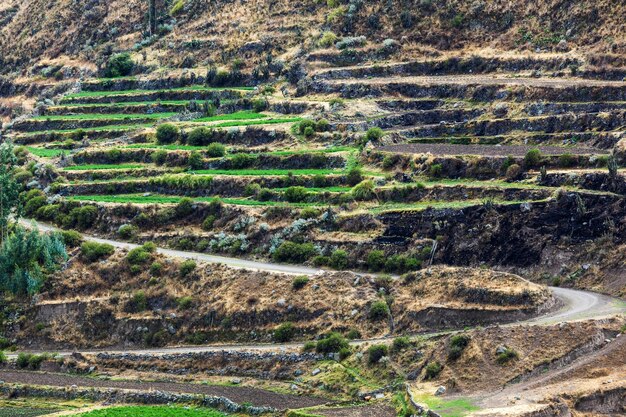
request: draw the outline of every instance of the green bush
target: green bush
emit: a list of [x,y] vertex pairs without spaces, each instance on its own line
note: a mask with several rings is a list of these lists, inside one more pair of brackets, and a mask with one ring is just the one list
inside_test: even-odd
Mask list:
[[430,380],[435,378],[439,375],[443,368],[441,364],[439,362],[435,361],[436,362],[431,362],[426,366],[425,373],[425,378],[426,380]]
[[560,167],[564,168],[568,168],[574,166],[576,162],[576,158],[571,154],[567,153],[566,154],[560,155],[559,158],[558,163]]
[[77,247],[83,242],[83,238],[81,234],[74,230],[65,230],[60,233],[64,244],[68,247],[72,248]]
[[450,346],[448,354],[448,358],[451,360],[455,360],[459,358],[468,345],[471,339],[469,335],[460,334],[462,335],[455,335],[451,337],[450,342]]
[[327,31],[322,34],[322,35],[318,43],[320,47],[327,48],[332,47],[338,40],[338,39],[337,35],[332,32],[328,31]]
[[316,347],[316,352],[326,354],[340,352],[342,349],[349,348],[349,344],[347,340],[340,333],[333,332],[318,341]]
[[288,342],[292,340],[295,334],[295,328],[292,322],[287,322],[280,325],[274,330],[273,337],[275,341],[279,343],[283,343]]
[[379,362],[381,358],[388,355],[388,345],[378,344],[380,345],[373,345],[369,347],[367,352],[368,354],[368,362],[371,364],[375,364]]
[[5,352],[0,350],[0,365],[3,365],[7,363],[8,359],[6,354],[5,353]]
[[377,127],[376,127],[368,129],[365,135],[365,138],[367,142],[372,141],[376,141],[380,140],[383,136],[384,134],[383,130]]
[[145,311],[148,307],[147,297],[143,291],[136,291],[126,305],[126,309],[128,312],[135,313]]
[[187,144],[195,146],[201,146],[209,144],[213,136],[213,132],[210,128],[202,126],[203,127],[198,127],[189,132],[187,136]]
[[379,271],[384,268],[386,260],[386,256],[383,250],[373,250],[368,253],[367,259],[367,263],[369,270],[374,271]]
[[314,128],[312,127],[306,127],[303,133],[305,137],[310,138],[314,136],[315,132]]
[[409,338],[404,336],[400,337],[398,337],[393,340],[392,345],[392,351],[395,352],[400,352],[410,347],[411,346],[411,342]]
[[96,206],[86,205],[88,206],[77,207],[71,210],[68,216],[68,222],[70,227],[75,226],[82,230],[87,229],[93,225],[97,219],[98,215],[98,209]]
[[165,123],[158,126],[156,133],[157,142],[160,144],[170,144],[176,142],[180,136],[180,132],[179,128],[175,125],[169,123]]
[[170,16],[174,17],[181,13],[183,10],[185,4],[185,0],[176,0],[171,7],[169,12]]
[[438,178],[442,176],[443,170],[443,165],[441,164],[432,164],[429,169],[429,176],[433,178]]
[[208,215],[204,220],[202,224],[202,228],[205,230],[212,230],[216,219],[214,215]]
[[345,250],[338,249],[334,251],[331,255],[330,260],[330,266],[335,269],[340,270],[346,269],[348,265],[348,256]]
[[131,239],[135,237],[138,231],[138,229],[135,225],[125,224],[127,225],[122,225],[118,230],[118,236],[123,239],[127,240]]
[[127,76],[131,74],[134,67],[134,62],[133,62],[129,53],[120,53],[113,56],[109,58],[105,71],[105,77],[113,78],[123,76]]
[[277,248],[273,255],[274,260],[281,262],[301,263],[305,262],[318,253],[317,250],[312,243],[297,243],[289,241],[285,241]]
[[497,363],[502,364],[502,365],[507,363],[513,360],[518,359],[519,355],[518,354],[515,350],[509,348],[505,348],[507,349],[503,352],[497,355],[496,359]]
[[163,270],[163,266],[161,263],[157,262],[153,262],[150,267],[150,269],[149,271],[151,276],[159,276],[161,275]]
[[185,197],[180,200],[175,209],[176,216],[177,215],[180,219],[182,217],[186,217],[193,213],[193,208],[194,202],[191,198]]
[[294,278],[292,282],[292,287],[294,290],[298,290],[303,288],[308,284],[309,280],[310,279],[306,276],[299,276],[295,278]]
[[368,315],[368,318],[373,321],[377,321],[382,320],[388,318],[389,314],[389,307],[385,301],[375,301],[370,307]]
[[167,158],[167,152],[164,150],[157,150],[151,154],[151,159],[154,164],[158,166],[162,165],[166,162]]
[[226,152],[226,148],[223,144],[216,142],[209,144],[207,148],[207,155],[212,158],[221,157],[225,156]]
[[313,130],[314,131],[316,124],[313,120],[307,119],[300,121],[298,125],[298,130],[300,134],[305,134],[307,128],[309,128]]
[[107,258],[114,253],[115,249],[112,245],[94,242],[84,242],[81,246],[81,254],[84,259],[89,262],[94,262],[101,259]]
[[358,167],[352,167],[348,172],[346,179],[347,183],[351,186],[355,186],[361,182],[363,181],[363,175],[362,170]]
[[183,262],[182,262],[179,268],[179,272],[182,277],[185,277],[189,275],[196,269],[197,265],[195,261],[191,260],[187,260]]
[[360,339],[362,335],[361,334],[357,329],[350,329],[346,335],[347,338],[351,340]]
[[524,164],[528,167],[533,168],[539,166],[542,160],[542,156],[540,150],[535,148],[536,149],[530,149],[526,154],[524,160]]
[[375,191],[375,187],[373,181],[369,180],[364,180],[352,188],[351,193],[355,200],[365,201],[372,200],[376,196]]
[[304,202],[307,198],[309,194],[306,188],[301,186],[293,186],[288,188],[284,192],[284,198],[289,202],[293,203],[297,203]]
[[151,257],[150,253],[146,251],[143,247],[136,247],[128,252],[126,258],[127,262],[131,265],[138,265],[146,263]]
[[326,119],[321,119],[317,121],[315,128],[316,131],[321,132],[325,132],[329,130],[330,128],[330,124],[328,120]]
[[186,310],[190,309],[193,305],[193,298],[188,296],[186,297],[182,297],[177,300],[177,305],[179,310]]
[[319,217],[321,213],[318,209],[312,208],[305,208],[300,211],[300,213],[299,218],[304,219],[311,219]]
[[302,347],[303,352],[310,352],[316,349],[316,342],[310,341],[308,341],[304,343],[303,348]]
[[204,162],[202,157],[199,152],[193,151],[189,156],[187,163],[189,167],[189,169],[194,170],[199,170],[203,168],[204,166]]

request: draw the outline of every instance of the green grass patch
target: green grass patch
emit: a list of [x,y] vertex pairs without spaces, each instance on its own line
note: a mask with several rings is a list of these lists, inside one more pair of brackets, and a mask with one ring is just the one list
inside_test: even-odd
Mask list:
[[[377,214],[390,211],[421,211],[429,208],[438,209],[450,208],[451,209],[458,209],[472,206],[482,204],[483,200],[473,199],[474,200],[452,201],[434,201],[410,203],[390,203],[377,206],[368,209],[368,211],[374,214]],[[506,201],[494,200],[493,203],[497,205],[509,205],[520,204],[526,202],[537,202],[545,200],[533,201]]]
[[426,395],[416,397],[419,402],[424,403],[431,409],[439,414],[443,417],[462,417],[472,412],[480,409],[468,399],[464,398],[447,399]]
[[26,147],[27,150],[32,154],[39,157],[51,158],[59,156],[64,153],[65,153],[69,152],[67,150],[59,149],[51,149],[32,147]]
[[226,417],[226,415],[218,411],[204,408],[196,408],[176,406],[120,406],[91,411],[77,415],[77,417]]
[[204,91],[208,92],[215,91],[253,91],[255,87],[235,87],[219,88],[196,85],[197,86],[192,86],[169,89],[147,90],[135,89],[131,90],[111,91],[85,91],[65,96],[63,100],[67,100],[79,98],[92,97],[108,97],[143,94],[160,93],[170,91],[195,91],[193,92]]
[[58,121],[71,120],[122,120],[145,119],[155,119],[153,120],[163,119],[175,116],[177,112],[166,112],[162,113],[140,114],[108,114],[88,113],[68,115],[54,115],[38,116],[31,119],[32,120]]
[[193,121],[198,122],[208,122],[219,121],[238,120],[242,120],[263,119],[268,117],[268,115],[252,111],[241,111],[233,113],[217,115],[209,117],[198,118]]
[[[67,197],[68,200],[126,204],[126,203],[143,204],[176,204],[180,202],[183,197],[177,196],[153,195],[144,196],[143,194],[127,194],[123,195],[78,195]],[[263,202],[244,198],[220,198],[220,201],[226,204],[248,206],[278,206],[301,207],[316,207],[321,205],[313,203],[291,203],[268,201]],[[192,200],[199,202],[211,202],[219,198],[217,197],[200,197]]]
[[57,409],[41,409],[37,408],[17,407],[0,407],[0,416],[23,417],[35,417],[42,416],[54,413],[60,411]]
[[[84,108],[96,107],[121,108],[137,106],[144,106],[148,107],[155,106],[164,105],[185,106],[190,104],[194,100],[156,100],[154,101],[133,101],[109,103],[67,103],[62,105],[52,106],[53,109],[61,109],[79,107],[86,107]],[[221,100],[221,105],[234,103],[237,100]],[[196,102],[202,102],[202,100],[196,100]]]
[[242,169],[240,170],[203,170],[193,171],[190,173],[201,175],[222,175],[245,176],[283,176],[292,174],[295,175],[330,175],[334,174],[339,175],[343,174],[344,170],[322,169],[296,169],[292,170],[284,169]]
[[278,118],[270,119],[254,120],[232,121],[225,122],[211,125],[211,127],[221,128],[230,127],[247,126],[258,125],[266,125],[277,124],[298,122],[303,119],[299,117],[295,117],[293,118]]
[[79,171],[102,170],[110,170],[133,169],[139,169],[145,167],[144,165],[136,164],[120,164],[116,165],[112,164],[94,164],[90,165],[78,165],[65,167],[63,170],[66,171]]
[[81,131],[87,134],[91,133],[107,131],[121,131],[142,129],[151,127],[154,125],[151,123],[144,123],[142,124],[120,125],[108,125],[104,126],[87,128],[71,129],[48,130],[42,131],[38,131],[26,132],[20,135],[26,137],[31,136],[35,136],[45,134],[53,134],[74,133],[78,131]]

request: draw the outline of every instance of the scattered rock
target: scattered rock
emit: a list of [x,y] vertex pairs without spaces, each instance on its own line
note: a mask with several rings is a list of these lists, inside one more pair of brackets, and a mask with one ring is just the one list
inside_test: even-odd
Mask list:
[[436,396],[440,396],[445,394],[446,392],[446,388],[443,386],[439,386],[436,390],[434,395]]
[[321,373],[321,370],[318,368],[317,368],[313,370],[311,374],[313,375],[311,376],[315,376]]

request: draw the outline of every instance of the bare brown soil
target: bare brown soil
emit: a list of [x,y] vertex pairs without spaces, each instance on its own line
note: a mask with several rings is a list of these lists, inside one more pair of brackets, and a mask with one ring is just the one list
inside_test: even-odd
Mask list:
[[118,381],[102,380],[62,374],[51,374],[35,372],[0,370],[0,378],[7,383],[63,387],[74,385],[87,388],[108,388],[147,391],[155,390],[176,393],[198,394],[212,396],[219,396],[228,398],[238,404],[249,403],[255,406],[271,407],[279,409],[309,407],[321,405],[328,402],[324,399],[315,397],[281,394],[254,388],[244,387],[216,386],[166,382],[128,381]]
[[418,154],[430,153],[437,155],[469,155],[492,156],[512,156],[523,157],[530,149],[539,149],[543,155],[559,155],[566,154],[581,155],[606,154],[608,151],[591,148],[577,147],[537,146],[511,145],[498,145],[500,146],[485,145],[423,144],[416,143],[410,144],[390,145],[379,148],[379,150],[387,152]]
[[390,407],[381,405],[376,405],[374,406],[350,407],[327,409],[313,410],[314,414],[328,417],[392,417],[396,416],[395,410]]

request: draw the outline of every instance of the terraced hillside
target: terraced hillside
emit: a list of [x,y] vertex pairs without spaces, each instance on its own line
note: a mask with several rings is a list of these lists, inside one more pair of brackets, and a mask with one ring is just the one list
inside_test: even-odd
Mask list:
[[[21,184],[22,225],[36,219],[43,231],[59,230],[68,252],[58,270],[51,269],[30,301],[8,296],[0,309],[1,347],[61,350],[60,357],[23,353],[10,357],[0,376],[13,396],[77,399],[98,403],[201,404],[230,412],[296,416],[409,415],[429,409],[446,416],[494,412],[522,416],[593,409],[595,399],[619,397],[625,371],[612,344],[624,330],[620,300],[567,288],[592,290],[620,297],[626,296],[626,201],[626,83],[608,72],[579,72],[569,54],[530,58],[474,57],[349,65],[313,52],[286,74],[263,82],[234,64],[228,76],[213,67],[183,71],[167,68],[143,75],[31,84],[41,94],[30,110],[3,125],[2,139],[16,144],[17,167],[11,174]],[[560,386],[542,373],[570,369],[572,385]],[[611,377],[609,394],[584,381]],[[532,388],[532,396],[517,401],[516,385]],[[540,379],[556,385],[547,393],[532,384]],[[616,366],[600,371],[599,358],[607,358]],[[42,409],[69,409],[55,401]],[[446,397],[431,396],[443,385]],[[73,382],[80,388],[63,390]]]

